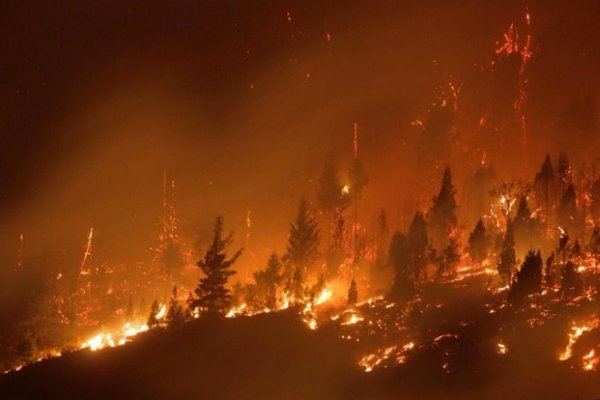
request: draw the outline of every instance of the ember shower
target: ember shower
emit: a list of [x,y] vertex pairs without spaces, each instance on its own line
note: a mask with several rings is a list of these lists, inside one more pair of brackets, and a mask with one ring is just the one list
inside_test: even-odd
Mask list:
[[6,6],[2,14],[0,100],[0,212],[3,222],[0,231],[0,392],[8,398],[300,398],[600,398],[598,379],[600,358],[600,142],[597,103],[600,63],[600,5],[585,1],[354,1],[309,2],[303,1],[88,1],[48,5],[28,0]]

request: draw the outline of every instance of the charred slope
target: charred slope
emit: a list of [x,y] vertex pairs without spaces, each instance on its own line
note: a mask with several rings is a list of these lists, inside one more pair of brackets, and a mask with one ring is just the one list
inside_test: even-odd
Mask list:
[[325,327],[316,332],[310,331],[291,312],[213,321],[201,320],[189,323],[177,330],[155,331],[136,337],[134,342],[126,346],[94,352],[80,351],[32,365],[18,372],[0,377],[0,397],[7,400],[22,399],[271,399],[342,398],[344,389],[362,372],[356,367],[354,351],[351,345],[337,339],[334,331]]

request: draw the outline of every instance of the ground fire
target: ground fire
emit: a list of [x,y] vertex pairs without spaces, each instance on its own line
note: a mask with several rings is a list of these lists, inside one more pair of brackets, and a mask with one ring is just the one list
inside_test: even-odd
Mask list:
[[160,2],[94,5],[97,15],[68,0],[62,7],[13,6],[8,15],[33,27],[25,33],[22,23],[7,22],[7,29],[19,33],[16,47],[0,39],[8,59],[0,93],[0,129],[7,132],[0,168],[0,209],[5,223],[1,230],[0,391],[9,398],[451,398],[599,398],[600,364],[600,127],[596,104],[600,8],[587,3],[569,7],[559,2],[476,2],[470,6],[423,1],[316,5],[293,2],[165,5]]

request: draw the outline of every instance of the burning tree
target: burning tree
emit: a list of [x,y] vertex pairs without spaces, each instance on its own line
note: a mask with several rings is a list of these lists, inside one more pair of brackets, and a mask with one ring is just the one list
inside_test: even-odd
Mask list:
[[490,241],[489,237],[486,233],[486,229],[481,218],[479,220],[470,234],[468,240],[468,246],[467,250],[472,260],[479,264],[481,264],[485,259],[489,250],[490,245]]
[[167,313],[165,318],[168,325],[172,327],[180,325],[185,321],[186,317],[184,310],[180,303],[178,299],[178,295],[177,286],[174,286],[172,292]]
[[327,214],[328,232],[328,241],[330,238],[331,234],[331,226],[333,218],[336,212],[340,212],[347,207],[349,198],[344,191],[339,178],[339,172],[334,162],[331,158],[328,158],[319,180],[317,191],[317,197],[320,207]]
[[352,279],[350,287],[348,291],[347,300],[347,305],[349,306],[353,306],[357,303],[358,299],[358,292],[356,283],[354,279]]
[[277,288],[282,279],[281,272],[282,263],[277,255],[274,252],[269,258],[266,268],[253,274],[256,285],[256,292],[260,303],[265,307],[271,310],[275,309],[277,305]]
[[508,283],[510,283],[510,279],[514,268],[516,264],[516,257],[514,248],[515,244],[512,221],[511,223],[509,220],[503,242],[502,247],[500,254],[500,258],[497,269],[500,276]]
[[545,216],[545,222],[548,224],[551,218],[551,213],[553,206],[555,187],[556,182],[555,181],[554,169],[549,155],[547,154],[541,167],[539,172],[535,175],[534,185],[537,203],[538,207],[543,206],[543,213]]
[[531,249],[527,254],[519,270],[515,275],[509,293],[509,300],[515,302],[519,302],[523,300],[530,294],[541,292],[542,272],[542,267],[543,265],[540,251],[535,252]]
[[287,257],[293,266],[302,273],[307,271],[317,258],[320,239],[320,232],[317,221],[312,217],[308,201],[306,197],[302,197],[298,206],[297,216],[295,222],[290,225],[290,234],[287,249]]
[[227,255],[225,251],[232,241],[233,231],[227,237],[223,238],[223,219],[220,215],[217,219],[214,230],[214,238],[212,244],[205,254],[204,258],[196,263],[205,275],[205,277],[201,278],[198,286],[195,291],[197,297],[191,304],[193,308],[199,308],[208,314],[213,315],[224,315],[232,305],[232,298],[229,290],[225,286],[230,276],[236,273],[231,267],[240,256],[243,249],[238,250],[231,258],[227,259]]
[[456,228],[457,222],[457,217],[456,213],[457,207],[455,199],[456,190],[452,182],[452,176],[451,169],[447,166],[445,169],[442,177],[440,191],[433,199],[433,204],[427,216],[433,245],[437,248],[444,248],[448,243],[448,238],[452,231]]

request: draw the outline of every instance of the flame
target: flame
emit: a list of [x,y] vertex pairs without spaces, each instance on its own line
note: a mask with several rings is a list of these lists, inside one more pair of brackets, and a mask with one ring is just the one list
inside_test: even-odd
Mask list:
[[497,345],[497,353],[503,355],[507,354],[508,352],[508,348],[504,343],[500,342],[498,342]]
[[568,335],[568,343],[564,350],[559,354],[559,360],[565,361],[571,358],[573,354],[573,347],[579,338],[584,332],[588,332],[595,328],[597,328],[600,322],[598,319],[594,319],[584,324],[577,326],[573,326],[570,331]]
[[587,353],[587,354],[582,357],[583,369],[585,371],[595,371],[597,368],[599,361],[600,363],[600,359],[596,354],[594,348]]

